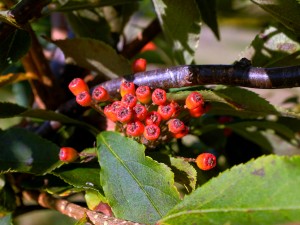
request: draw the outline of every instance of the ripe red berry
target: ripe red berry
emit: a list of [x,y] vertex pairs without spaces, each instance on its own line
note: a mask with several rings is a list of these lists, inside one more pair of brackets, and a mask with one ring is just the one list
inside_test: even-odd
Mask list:
[[133,117],[133,113],[131,109],[129,107],[121,106],[122,107],[118,108],[117,113],[116,111],[117,120],[123,123],[127,123],[131,121]]
[[190,93],[186,99],[185,104],[186,108],[191,109],[198,108],[196,107],[203,106],[204,102],[203,97],[199,92],[193,92],[191,93]]
[[144,106],[140,104],[136,104],[133,109],[134,114],[134,118],[137,120],[138,120],[142,121],[146,119],[148,112],[148,111],[145,106]]
[[132,69],[133,73],[142,72],[146,71],[147,62],[146,59],[140,58],[138,59],[136,59],[132,64]]
[[114,122],[118,121],[117,120],[117,112],[119,108],[123,105],[121,101],[116,101],[104,107],[104,113],[108,119],[109,119]]
[[173,137],[178,139],[183,137],[187,135],[189,131],[189,129],[186,125],[183,130],[177,133],[172,133]]
[[76,96],[80,93],[84,91],[89,91],[88,85],[86,83],[83,79],[79,78],[75,78],[69,83],[68,87],[70,91],[75,95],[73,96]]
[[137,103],[137,97],[134,95],[130,93],[126,94],[122,97],[121,101],[125,104],[123,105],[125,105],[129,107],[129,108],[133,108]]
[[197,118],[202,116],[205,112],[205,109],[203,105],[201,105],[197,107],[192,109],[189,109],[189,114],[190,112],[191,117]]
[[202,170],[209,170],[215,167],[216,165],[216,158],[213,154],[209,153],[203,153],[199,155],[198,156],[195,161],[198,167]]
[[123,81],[120,86],[120,93],[122,97],[126,94],[130,93],[134,95],[135,95],[135,86],[133,82],[125,81]]
[[177,102],[172,100],[170,104],[174,109],[175,111],[173,116],[176,117],[180,114],[181,108],[179,104]]
[[147,104],[151,102],[151,92],[150,87],[146,86],[139,86],[136,90],[136,96],[139,102],[144,103],[142,104]]
[[79,156],[78,152],[73,148],[71,147],[62,147],[61,149],[60,147],[59,157],[60,161],[67,162],[72,162],[76,160]]
[[144,131],[144,137],[148,140],[153,141],[157,139],[160,135],[160,129],[157,125],[153,124],[145,126]]
[[105,101],[109,100],[110,97],[106,89],[100,86],[98,86],[93,90],[92,94],[92,98],[97,101],[101,102],[105,102]]
[[171,133],[178,133],[185,130],[185,124],[180,120],[176,118],[174,119],[172,119],[168,121],[168,128]]
[[157,111],[161,116],[163,120],[168,120],[172,117],[175,112],[175,109],[169,104],[165,105],[159,105]]
[[152,94],[152,100],[154,104],[159,105],[163,105],[167,102],[166,91],[162,89],[161,89],[158,88],[154,90]]
[[84,91],[82,92],[78,94],[77,94],[76,98],[76,102],[80,105],[84,107],[90,106],[91,102],[92,104],[92,99],[88,91]]
[[126,134],[132,136],[136,137],[137,136],[141,136],[143,134],[144,130],[144,125],[141,121],[137,120],[136,121],[128,123],[126,129]]
[[145,122],[146,125],[156,124],[155,125],[159,126],[161,122],[162,119],[160,114],[159,113],[155,111],[151,111],[151,113],[150,111],[146,117]]

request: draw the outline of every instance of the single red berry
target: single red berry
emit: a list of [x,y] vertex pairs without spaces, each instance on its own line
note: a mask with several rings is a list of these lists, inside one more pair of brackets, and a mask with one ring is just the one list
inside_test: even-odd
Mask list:
[[196,107],[203,106],[204,102],[203,97],[199,92],[191,92],[186,99],[185,104],[186,108],[191,109],[198,108]]
[[151,51],[153,51],[157,49],[157,46],[152,42],[148,42],[141,50],[140,52]]
[[183,137],[187,135],[189,131],[189,129],[186,125],[183,130],[177,133],[172,133],[173,137],[178,139]]
[[175,101],[173,99],[170,103],[170,105],[174,108],[174,112],[175,111],[173,116],[176,117],[180,114],[181,109],[180,105]]
[[189,114],[190,112],[191,117],[197,118],[202,116],[205,112],[205,110],[204,106],[201,105],[197,107],[192,109],[189,109]]
[[146,125],[144,129],[144,133],[143,133],[145,138],[148,140],[153,141],[157,139],[160,135],[160,129],[157,125],[153,124],[149,125]]
[[133,82],[130,82],[125,80],[125,81],[122,82],[120,86],[120,93],[122,97],[126,94],[130,93],[134,95],[135,95],[135,86]]
[[129,108],[133,108],[137,103],[137,97],[134,95],[130,93],[126,94],[122,97],[121,101],[125,104],[123,105],[125,105],[129,107]]
[[144,121],[146,119],[148,112],[148,111],[145,106],[144,106],[140,104],[136,104],[133,109],[134,114],[134,118],[137,120]]
[[83,79],[79,78],[75,78],[69,83],[68,87],[70,91],[75,95],[73,96],[76,96],[80,93],[84,91],[89,91],[88,85],[86,83]]
[[119,121],[123,123],[127,123],[131,121],[133,117],[133,113],[131,109],[128,107],[122,106],[117,110],[116,114],[118,122]]
[[213,154],[209,153],[203,153],[199,155],[198,155],[195,161],[198,167],[202,170],[209,170],[215,167],[216,165],[216,158]]
[[102,102],[104,102],[110,99],[110,97],[106,89],[100,86],[98,86],[93,90],[92,94],[92,98],[97,101]]
[[178,133],[185,130],[185,124],[180,120],[176,118],[174,119],[172,119],[168,121],[168,128],[171,133]]
[[91,96],[88,91],[84,91],[80,93],[76,96],[76,102],[80,105],[84,107],[90,106],[91,102],[92,104],[92,100]]
[[71,147],[62,147],[61,149],[60,147],[59,157],[60,161],[67,162],[74,162],[79,156],[78,152],[73,148]]
[[154,90],[152,94],[152,102],[157,105],[163,105],[167,102],[166,91],[162,89],[161,89],[158,88]]
[[114,122],[118,121],[117,120],[117,112],[120,107],[124,105],[123,104],[121,101],[116,101],[104,107],[104,113],[108,119],[109,119]]
[[172,117],[175,112],[175,109],[169,104],[165,105],[159,105],[157,111],[161,116],[163,120],[168,120]]
[[126,129],[126,134],[132,136],[136,137],[137,136],[141,136],[143,134],[144,130],[144,125],[141,121],[137,120],[136,121],[128,123]]
[[139,102],[144,103],[142,104],[147,104],[151,102],[151,91],[150,87],[146,86],[139,86],[136,90],[136,96]]
[[132,64],[132,69],[133,73],[142,72],[146,71],[147,61],[146,59],[140,58],[138,59],[136,59]]
[[148,125],[154,124],[158,126],[160,125],[162,119],[160,114],[159,113],[155,111],[152,111],[148,113],[145,120],[145,124]]

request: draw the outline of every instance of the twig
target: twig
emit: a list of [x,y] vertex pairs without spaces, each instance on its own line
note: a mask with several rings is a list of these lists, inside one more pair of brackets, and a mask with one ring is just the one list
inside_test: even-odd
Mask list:
[[89,224],[102,225],[104,224],[109,225],[141,225],[141,224],[119,219],[112,217],[106,216],[100,213],[92,211],[63,199],[57,199],[46,193],[39,193],[30,191],[26,191],[25,193],[24,191],[24,196],[31,199],[32,200],[36,201],[40,206],[47,208],[56,210],[63,214],[73,218],[77,220],[79,220],[85,217],[86,217],[89,222]]

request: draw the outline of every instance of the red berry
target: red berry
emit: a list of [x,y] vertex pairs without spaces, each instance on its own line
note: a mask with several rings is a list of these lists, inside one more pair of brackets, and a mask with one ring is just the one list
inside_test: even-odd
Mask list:
[[136,121],[128,123],[126,129],[126,134],[132,136],[141,136],[143,134],[144,130],[144,124],[140,121],[136,120]]
[[183,130],[177,133],[172,133],[173,137],[178,139],[183,137],[187,135],[189,131],[189,129],[186,125]]
[[144,133],[144,137],[148,140],[153,141],[157,139],[160,135],[160,129],[157,125],[153,124],[145,126]]
[[129,108],[133,108],[137,103],[137,97],[134,95],[130,93],[126,94],[122,97],[121,101],[125,104],[123,105],[125,105],[129,107]]
[[132,63],[132,69],[133,73],[142,72],[146,71],[147,61],[145,59],[141,58],[137,59]]
[[68,87],[71,92],[76,96],[80,93],[84,91],[89,91],[88,85],[86,83],[83,79],[79,78],[75,78],[69,83]]
[[163,105],[167,102],[166,91],[162,89],[161,89],[158,88],[154,90],[152,94],[152,100],[154,104],[159,105]]
[[130,93],[134,95],[135,95],[135,86],[133,82],[125,81],[123,81],[120,86],[120,93],[122,97],[126,94]]
[[151,111],[151,113],[150,111],[146,117],[145,122],[146,125],[156,124],[155,125],[159,126],[161,122],[162,119],[160,114],[159,113],[155,111]]
[[173,115],[175,113],[175,109],[169,104],[167,105],[159,105],[157,111],[161,116],[163,120],[169,120]]
[[203,106],[204,102],[203,97],[199,92],[193,92],[191,93],[190,93],[186,99],[185,104],[186,108],[191,109],[198,108],[196,107]]
[[190,112],[191,117],[197,118],[202,116],[205,112],[205,110],[204,106],[200,105],[201,106],[191,109],[189,109],[189,114]]
[[176,117],[180,114],[181,107],[180,106],[177,102],[172,100],[170,104],[174,109],[174,111],[175,111],[173,116]]
[[209,153],[203,153],[199,155],[198,156],[195,161],[198,167],[202,170],[209,170],[215,167],[216,165],[216,158],[213,154]]
[[91,102],[92,104],[92,99],[88,91],[84,91],[80,93],[76,96],[76,102],[80,105],[84,107],[90,106]]
[[105,101],[109,100],[110,97],[108,93],[105,88],[104,88],[100,86],[99,86],[95,88],[92,93],[92,98],[97,101],[101,102],[105,102]]
[[178,133],[185,130],[185,124],[180,120],[176,118],[174,119],[172,119],[168,121],[168,128],[171,133]]
[[78,152],[73,148],[71,147],[62,147],[61,149],[60,147],[59,157],[60,161],[67,162],[72,162],[76,160],[79,156]]
[[117,120],[117,112],[119,108],[123,105],[121,101],[117,101],[113,102],[113,103],[106,106],[105,106],[104,110],[104,114],[105,114],[107,118],[114,122],[118,121]]
[[145,120],[147,116],[148,112],[145,106],[144,106],[140,104],[136,104],[133,109],[134,114],[134,118],[141,121]]
[[123,123],[127,123],[131,121],[133,117],[133,113],[131,109],[128,107],[122,106],[117,110],[116,114],[118,122],[119,121]]
[[151,99],[151,92],[150,87],[146,86],[139,86],[136,90],[136,96],[139,102],[144,103],[142,104],[146,104],[150,103]]

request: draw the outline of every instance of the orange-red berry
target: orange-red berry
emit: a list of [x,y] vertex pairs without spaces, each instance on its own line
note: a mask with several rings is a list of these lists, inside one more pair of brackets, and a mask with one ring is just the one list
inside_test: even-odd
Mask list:
[[132,64],[132,69],[133,73],[142,72],[146,71],[147,62],[146,59],[140,58],[138,59],[136,59]]
[[148,113],[145,120],[145,124],[148,125],[154,124],[158,126],[159,126],[162,120],[161,116],[158,112],[154,111],[152,111]]
[[116,101],[104,107],[104,113],[108,119],[109,119],[114,122],[116,122],[118,120],[117,117],[117,113],[118,109],[124,104],[120,101]]
[[203,105],[201,105],[197,107],[192,109],[189,109],[189,114],[190,112],[191,117],[197,118],[202,116],[205,112],[205,109]]
[[144,103],[142,104],[147,104],[151,102],[151,90],[149,86],[139,86],[136,90],[136,96],[139,102]]
[[185,130],[185,124],[180,120],[176,118],[174,119],[172,119],[168,121],[168,128],[171,133],[178,133]]
[[76,102],[80,105],[84,107],[90,106],[91,102],[92,104],[92,100],[91,96],[88,91],[84,91],[82,92],[78,94],[77,94],[76,98]]
[[163,105],[167,102],[166,91],[162,89],[161,89],[158,88],[154,90],[152,94],[152,102],[157,105]]
[[172,133],[173,137],[178,139],[183,137],[187,135],[189,131],[189,129],[186,125],[183,130],[177,133]]
[[133,117],[133,113],[131,109],[130,108],[125,106],[120,106],[122,107],[118,108],[117,113],[116,111],[117,120],[123,123],[127,123],[131,121]]
[[145,106],[142,105],[138,103],[139,104],[137,104],[133,107],[134,117],[137,120],[144,121],[146,118],[148,114],[148,111]]
[[196,107],[203,106],[204,102],[203,97],[199,92],[191,92],[188,96],[185,101],[185,104],[186,108],[191,109],[198,108]]
[[60,147],[59,157],[60,161],[67,162],[72,162],[76,160],[79,156],[78,152],[73,148],[71,147],[62,147],[61,149]]
[[171,106],[173,105],[168,104],[166,105],[159,105],[157,111],[161,116],[163,120],[168,120],[172,117],[175,112],[175,109]]
[[125,105],[129,107],[129,108],[133,108],[137,103],[137,97],[134,95],[130,93],[126,94],[122,97],[121,101],[125,104],[123,105]]
[[216,158],[213,154],[209,153],[203,153],[199,155],[198,155],[195,161],[198,167],[202,170],[209,170],[215,167],[216,165]]
[[135,86],[133,82],[130,82],[125,80],[125,81],[122,82],[120,86],[120,93],[122,97],[126,94],[130,93],[134,95],[135,95]]
[[86,83],[83,79],[79,78],[75,78],[69,83],[68,87],[70,91],[75,95],[73,96],[76,96],[80,93],[84,91],[89,91],[88,85]]
[[144,137],[148,140],[153,141],[158,139],[160,135],[160,129],[157,125],[153,124],[145,126],[144,131]]
[[141,121],[137,120],[136,121],[128,123],[126,129],[126,134],[132,136],[136,137],[137,136],[141,136],[143,134],[144,130],[144,125]]
[[100,86],[98,86],[93,90],[92,94],[92,98],[97,101],[102,102],[104,102],[110,99],[110,97],[106,89]]

